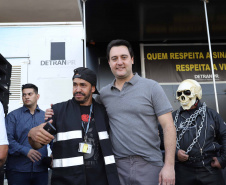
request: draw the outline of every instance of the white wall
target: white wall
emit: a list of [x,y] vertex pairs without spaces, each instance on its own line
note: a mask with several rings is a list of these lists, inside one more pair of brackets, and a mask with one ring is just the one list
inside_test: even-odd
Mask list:
[[[38,103],[40,108],[44,110],[49,107],[51,103],[55,103],[68,100],[68,99],[72,98],[72,81],[73,69],[83,66],[83,58],[82,23],[77,23],[73,25],[49,25],[41,24],[33,26],[26,25],[16,26],[8,26],[0,27],[0,52],[9,62],[27,65],[27,70],[23,70],[21,84],[29,83],[33,83],[38,86],[39,90],[40,98]],[[65,55],[66,65],[51,65],[50,59],[51,51],[51,42],[65,42]],[[23,105],[21,100],[19,101],[9,101],[9,112]],[[47,62],[40,62],[45,61]]]

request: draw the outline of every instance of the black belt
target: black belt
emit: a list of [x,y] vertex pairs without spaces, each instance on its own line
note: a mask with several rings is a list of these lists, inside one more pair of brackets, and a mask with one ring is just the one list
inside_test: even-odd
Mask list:
[[206,153],[202,155],[196,156],[189,156],[188,161],[189,163],[193,163],[203,161],[205,159],[209,159],[207,158],[211,159],[209,158],[213,159],[211,158],[217,155],[216,154],[211,152],[211,153],[206,154]]
[[196,157],[192,156],[189,156],[188,161],[190,163],[200,162],[201,161],[207,158],[206,156],[200,156]]

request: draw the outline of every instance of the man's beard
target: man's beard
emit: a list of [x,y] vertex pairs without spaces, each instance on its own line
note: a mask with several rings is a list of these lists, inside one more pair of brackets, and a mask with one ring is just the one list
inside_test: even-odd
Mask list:
[[[75,100],[80,104],[84,104],[85,103],[89,100],[90,96],[92,96],[92,92],[90,89],[90,92],[86,95],[83,93],[82,92],[78,92],[74,93]],[[77,95],[75,94],[79,94],[84,96],[84,99],[82,100],[77,100],[75,96]]]

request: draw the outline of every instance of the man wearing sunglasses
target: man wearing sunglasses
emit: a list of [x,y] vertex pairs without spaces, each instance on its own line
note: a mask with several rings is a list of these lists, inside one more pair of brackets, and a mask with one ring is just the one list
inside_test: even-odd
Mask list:
[[221,170],[226,164],[226,124],[217,112],[207,107],[205,103],[201,103],[200,99],[202,98],[202,89],[199,83],[195,80],[187,79],[180,84],[177,91],[177,98],[180,102],[181,106],[178,110],[173,113],[174,123],[176,128],[177,134],[176,164],[175,166],[176,178],[176,185],[198,185],[202,184],[215,185],[223,185],[224,181]]

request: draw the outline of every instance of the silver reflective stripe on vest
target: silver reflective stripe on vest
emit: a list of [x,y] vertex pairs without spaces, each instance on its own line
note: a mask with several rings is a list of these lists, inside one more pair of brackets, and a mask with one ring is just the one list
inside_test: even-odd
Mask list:
[[82,132],[81,130],[77,130],[75,131],[61,132],[57,134],[56,139],[57,141],[61,141],[73,139],[82,138]]
[[109,135],[108,135],[107,131],[101,131],[103,132],[98,132],[99,138],[99,140],[109,139]]
[[104,157],[105,163],[105,165],[111,164],[115,163],[115,160],[114,155],[110,155],[112,156],[106,156]]
[[77,157],[68,158],[60,159],[54,159],[53,162],[53,167],[55,168],[60,167],[64,167],[75,166],[82,165],[84,164],[83,157],[84,156],[81,156]]

